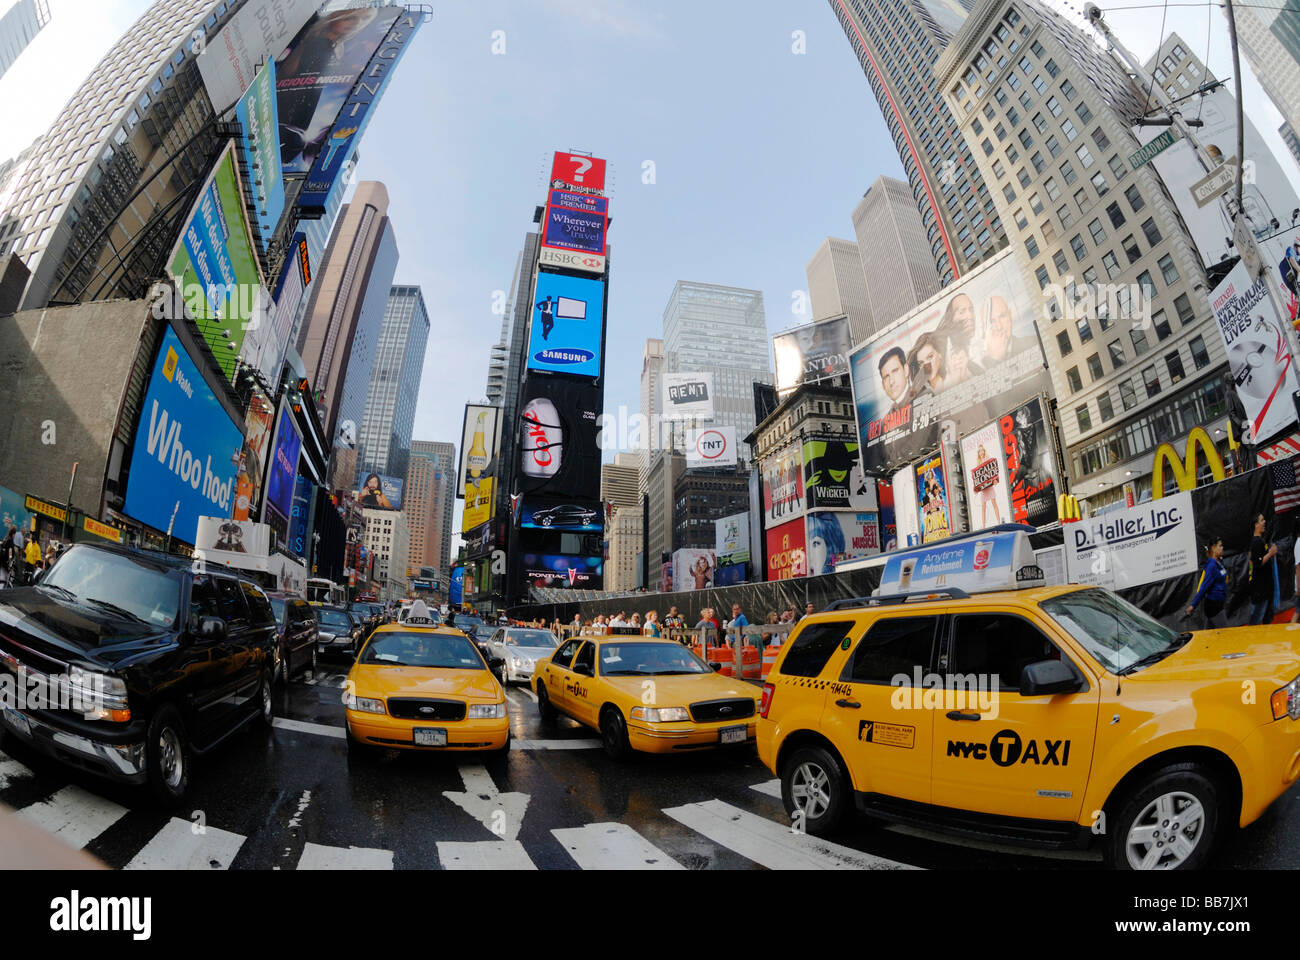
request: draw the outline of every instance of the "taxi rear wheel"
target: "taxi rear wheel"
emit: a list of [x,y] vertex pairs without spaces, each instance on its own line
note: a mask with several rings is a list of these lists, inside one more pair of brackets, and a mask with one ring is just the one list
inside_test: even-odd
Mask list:
[[601,712],[600,723],[600,730],[604,748],[608,756],[616,760],[622,760],[628,758],[631,753],[626,724],[620,711],[614,707],[607,707]]
[[842,823],[849,808],[849,792],[846,778],[837,759],[826,749],[816,746],[798,748],[784,764],[781,780],[782,801],[797,829],[816,836],[825,836],[831,833]]
[[1200,765],[1182,762],[1159,770],[1126,796],[1107,836],[1104,851],[1108,866],[1118,869],[1197,869],[1203,866],[1210,856],[1219,831],[1222,792],[1213,777]]

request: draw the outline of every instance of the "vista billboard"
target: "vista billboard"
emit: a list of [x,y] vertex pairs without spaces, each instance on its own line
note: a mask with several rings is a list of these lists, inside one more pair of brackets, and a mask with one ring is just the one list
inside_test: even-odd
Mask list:
[[398,511],[402,510],[402,501],[403,479],[370,472],[364,479],[357,498],[363,508]]
[[599,532],[603,531],[603,505],[599,502],[549,501],[524,500],[520,512],[520,526],[526,528],[575,532]]
[[998,420],[1011,500],[1011,518],[1013,522],[1042,526],[1055,522],[1058,518],[1057,496],[1060,492],[1055,454],[1050,429],[1044,418],[1044,404],[1041,398],[1033,398]]
[[805,510],[801,448],[796,442],[762,461],[764,517],[764,528],[770,528],[803,514]]
[[715,569],[718,564],[713,550],[694,548],[682,548],[672,554],[673,591],[688,591],[708,588],[715,585]]
[[600,377],[605,285],[602,281],[539,271],[535,289],[533,315],[529,339],[527,369],[594,378]]
[[687,468],[735,466],[737,462],[736,443],[736,430],[734,426],[712,427],[687,429],[685,441],[685,459]]
[[524,553],[522,557],[522,567],[524,580],[533,586],[581,589],[600,589],[603,581],[603,562],[601,558],[537,553]]
[[694,373],[662,373],[663,390],[662,417],[666,420],[693,420],[709,422],[714,419],[714,391],[713,376],[712,372]]
[[539,495],[590,501],[599,500],[600,450],[598,440],[602,398],[600,389],[592,384],[554,377],[528,377],[521,395],[519,492],[528,495]]
[[457,498],[465,498],[467,482],[477,483],[479,476],[493,475],[498,441],[500,408],[492,406],[467,404],[465,409],[460,451],[460,461],[458,474]]
[[578,259],[564,265],[586,272],[603,274],[606,266],[606,235],[608,219],[608,200],[602,196],[552,189],[549,194],[544,217],[541,241],[542,252],[552,251],[579,255]]
[[944,539],[952,534],[953,525],[947,480],[947,466],[940,451],[920,461],[914,467],[922,544]]
[[746,563],[750,557],[749,518],[748,513],[739,513],[715,521],[715,555],[720,566]]
[[267,490],[263,512],[263,520],[275,529],[283,541],[288,537],[289,519],[292,513],[293,492],[302,441],[289,404],[282,399],[277,419],[277,427],[271,450],[271,457],[267,467]]

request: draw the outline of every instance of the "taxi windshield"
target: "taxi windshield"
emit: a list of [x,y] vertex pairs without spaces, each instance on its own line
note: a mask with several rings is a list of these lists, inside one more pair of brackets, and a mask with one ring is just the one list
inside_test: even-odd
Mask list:
[[1136,607],[1107,590],[1092,588],[1065,594],[1040,603],[1040,607],[1051,616],[1079,642],[1095,660],[1112,673],[1124,671],[1138,662],[1177,644],[1180,637],[1178,633],[1164,626]]
[[487,670],[486,665],[474,646],[464,636],[421,631],[417,632],[388,632],[375,635],[365,649],[360,660],[361,664],[430,668]]
[[600,648],[600,674],[607,677],[620,676],[652,676],[682,674],[709,674],[713,672],[705,663],[687,649],[675,642],[653,643],[638,642],[634,643],[605,643]]

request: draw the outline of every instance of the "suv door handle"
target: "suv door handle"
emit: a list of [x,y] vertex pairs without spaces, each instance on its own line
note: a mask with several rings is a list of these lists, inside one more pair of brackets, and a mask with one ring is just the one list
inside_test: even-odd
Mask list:
[[842,698],[835,701],[837,706],[856,709],[861,707],[859,702]]
[[960,721],[964,720],[973,721],[977,721],[981,719],[981,715],[977,713],[966,713],[958,711],[951,711],[946,714],[947,719]]

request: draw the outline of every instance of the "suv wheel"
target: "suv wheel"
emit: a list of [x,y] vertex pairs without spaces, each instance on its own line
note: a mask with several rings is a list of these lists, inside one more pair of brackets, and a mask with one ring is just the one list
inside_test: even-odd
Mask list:
[[837,759],[823,747],[809,746],[797,749],[784,764],[781,779],[782,800],[787,811],[796,825],[802,822],[802,831],[815,836],[825,836],[833,832],[842,822],[849,808],[849,793],[848,782]]
[[1211,853],[1219,831],[1222,806],[1220,788],[1208,771],[1195,763],[1180,763],[1160,770],[1127,795],[1112,824],[1104,849],[1108,866],[1119,869],[1197,869],[1204,865]]
[[270,671],[264,671],[260,682],[258,694],[258,718],[262,726],[268,728],[272,726],[274,716],[273,705],[272,675]]
[[287,685],[289,681],[289,674],[288,661],[281,646],[277,646],[274,652],[273,676],[276,682],[283,683]]
[[615,707],[605,707],[600,718],[600,730],[604,748],[608,756],[616,760],[627,759],[631,752],[627,731],[626,724],[620,711]]
[[315,643],[313,641],[311,652],[311,678],[314,679],[318,677],[318,651]]
[[147,782],[154,796],[166,805],[176,805],[183,800],[189,788],[191,755],[188,741],[180,715],[174,707],[167,705],[158,710],[149,724],[146,736]]

